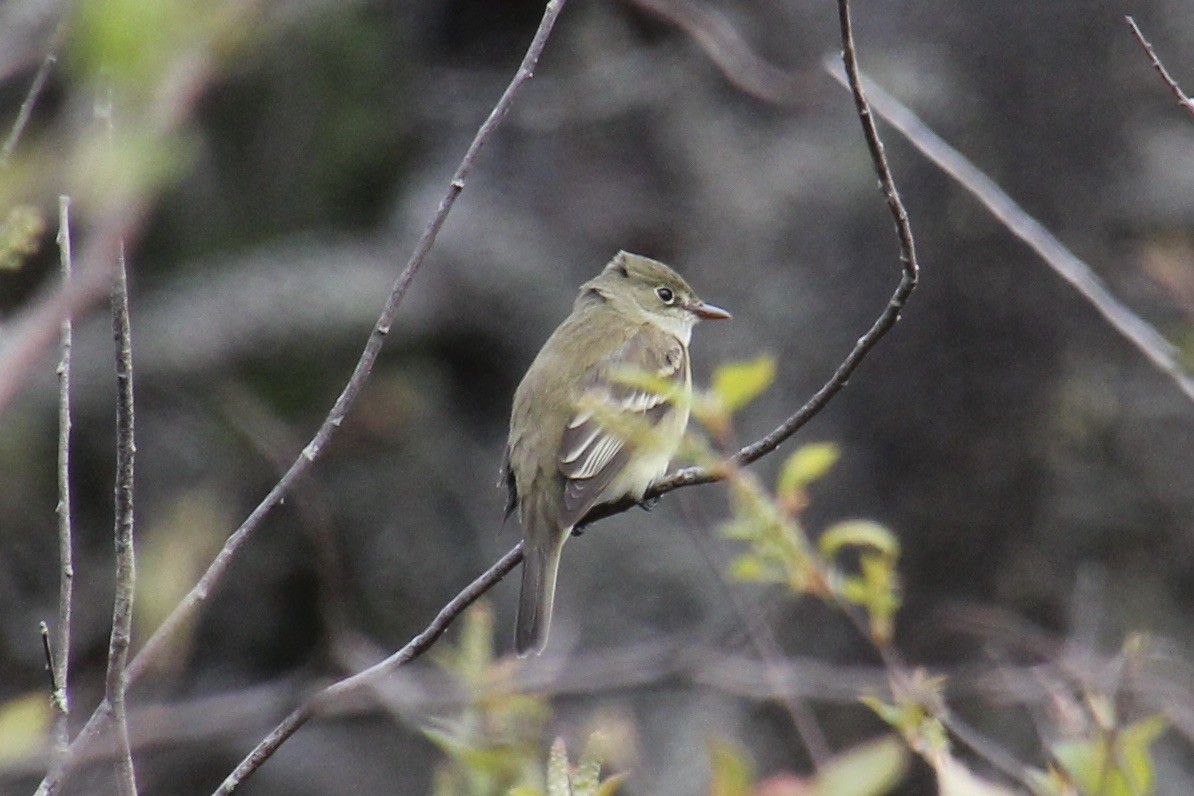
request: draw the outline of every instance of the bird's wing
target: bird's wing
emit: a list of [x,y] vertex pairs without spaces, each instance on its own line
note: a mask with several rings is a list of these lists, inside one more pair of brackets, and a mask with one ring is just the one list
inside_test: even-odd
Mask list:
[[[583,518],[626,464],[634,447],[633,432],[645,422],[652,428],[671,410],[675,395],[687,385],[688,363],[685,348],[677,338],[649,323],[644,326],[587,376],[578,409],[565,427],[558,454],[558,468],[565,478],[564,508],[559,519],[561,527],[570,527]],[[623,417],[625,423],[609,423]]]

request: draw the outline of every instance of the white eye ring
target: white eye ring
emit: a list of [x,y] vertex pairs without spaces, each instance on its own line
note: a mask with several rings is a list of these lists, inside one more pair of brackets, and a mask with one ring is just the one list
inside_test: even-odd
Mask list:
[[675,296],[672,290],[666,287],[658,287],[655,291],[657,295],[665,304],[669,305],[673,304],[675,300]]

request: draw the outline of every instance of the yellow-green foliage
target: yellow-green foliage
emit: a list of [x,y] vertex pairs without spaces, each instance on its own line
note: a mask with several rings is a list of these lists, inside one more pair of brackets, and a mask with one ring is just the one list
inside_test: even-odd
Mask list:
[[[786,457],[772,494],[753,473],[738,469],[726,473],[730,492],[731,517],[722,527],[724,537],[745,544],[730,564],[730,577],[745,581],[781,584],[797,594],[809,594],[864,609],[873,639],[883,644],[891,640],[894,617],[900,603],[897,571],[899,542],[891,531],[874,521],[852,520],[836,524],[822,533],[815,548],[799,518],[808,503],[808,486],[828,473],[840,455],[836,445],[822,442],[805,445]],[[743,407],[769,385],[775,374],[774,361],[766,356],[750,362],[722,365],[714,374],[712,391],[694,399],[694,413],[714,437],[728,438],[733,412]],[[707,465],[717,460],[707,448],[698,457]]]
[[19,205],[12,208],[5,219],[0,224],[0,270],[14,270],[20,268],[28,257],[37,252],[41,237],[45,231],[46,223],[44,217],[36,207]]
[[738,747],[725,741],[713,741],[709,743],[710,779],[709,796],[880,796],[891,792],[905,777],[910,761],[909,749],[897,736],[886,735],[843,751],[822,763],[814,775],[779,774],[756,783],[747,753]]
[[434,654],[440,666],[451,675],[464,695],[464,705],[459,713],[436,720],[423,731],[444,753],[447,760],[437,768],[434,781],[434,796],[611,796],[623,778],[616,776],[601,780],[599,755],[600,739],[594,733],[575,768],[569,763],[563,739],[556,739],[545,762],[542,741],[549,712],[545,698],[518,693],[512,681],[519,663],[511,659],[496,659],[494,651],[494,622],[491,608],[480,602],[465,614],[459,641],[454,647],[438,647]]
[[509,796],[613,796],[624,779],[624,775],[615,775],[602,780],[600,773],[600,760],[594,750],[597,745],[592,736],[576,766],[570,763],[565,743],[558,737],[551,747],[547,768],[545,790],[528,786],[520,786],[511,790]]
[[463,695],[464,705],[458,713],[438,719],[423,731],[445,753],[447,760],[435,771],[435,796],[498,796],[517,786],[542,782],[541,743],[549,708],[543,698],[519,693],[513,688],[514,662],[495,660],[493,641],[494,623],[491,608],[479,602],[465,614],[459,641],[455,646],[438,646],[433,654],[441,667],[450,674]]
[[21,760],[45,747],[52,719],[52,707],[49,693],[48,689],[31,691],[0,704],[0,764]]

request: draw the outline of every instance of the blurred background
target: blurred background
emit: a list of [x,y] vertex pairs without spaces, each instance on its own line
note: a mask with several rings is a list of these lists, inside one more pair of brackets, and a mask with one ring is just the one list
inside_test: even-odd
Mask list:
[[[698,327],[692,347],[698,384],[721,362],[775,354],[777,382],[736,418],[742,443],[768,431],[823,383],[885,305],[900,276],[895,239],[849,97],[821,67],[840,50],[835,7],[803,0],[708,0],[700,5],[783,73],[784,102],[766,102],[733,86],[687,33],[630,1],[571,0],[534,75],[482,157],[405,302],[368,386],[319,464],[253,536],[201,614],[130,694],[139,782],[144,793],[205,794],[316,684],[358,669],[407,642],[448,600],[519,539],[496,485],[513,389],[544,339],[569,310],[577,287],[622,248],[672,263],[706,299],[733,310],[733,322]],[[156,191],[129,257],[137,411],[138,588],[133,649],[157,626],[310,438],[348,377],[385,298],[473,135],[514,72],[543,10],[532,0],[309,1],[255,6],[232,44],[213,46],[213,67],[170,139],[184,153]],[[1194,714],[1194,528],[1194,405],[988,212],[887,127],[880,126],[919,247],[923,280],[902,318],[831,405],[755,472],[771,484],[785,452],[811,440],[837,443],[841,461],[813,487],[804,522],[812,533],[841,518],[872,518],[897,533],[904,598],[894,643],[908,662],[955,675],[947,693],[957,713],[1024,763],[1045,765],[1035,722],[1050,700],[982,689],[995,667],[1044,665],[1077,648],[1094,667],[1140,631],[1165,653],[1175,706]],[[959,4],[930,0],[855,5],[861,66],[981,168],[1097,272],[1108,288],[1194,359],[1194,117],[1177,106],[1122,20],[1131,12],[1186,91],[1194,91],[1194,4],[1179,0]],[[724,738],[746,749],[759,776],[809,771],[809,756],[782,701],[752,691],[744,661],[791,660],[805,709],[836,751],[878,734],[884,725],[854,699],[858,683],[883,684],[876,653],[836,611],[777,589],[724,580],[726,492],[716,485],[670,493],[651,514],[635,510],[597,524],[566,549],[551,645],[542,659],[494,664],[551,705],[530,722],[541,755],[556,735],[578,750],[593,727],[605,728],[628,794],[707,793],[709,738]],[[55,351],[45,350],[0,418],[0,706],[47,689],[37,622],[54,619],[57,595]],[[242,790],[248,794],[432,793],[441,750],[419,729],[460,701],[450,676],[425,659],[344,714],[310,722]],[[73,448],[76,596],[71,688],[77,725],[101,697],[111,611],[115,396],[109,322],[98,308],[75,322]],[[69,30],[10,167],[4,203],[37,207],[46,221],[37,253],[0,275],[0,320],[17,318],[57,277],[56,200],[72,183],[59,165],[87,120],[91,74],[78,37],[94,19]],[[0,131],[9,131],[63,12],[59,3],[13,0],[0,8]],[[1180,721],[1155,747],[1158,793],[1194,791],[1194,752]],[[45,753],[10,742],[0,761],[0,792],[30,793],[44,770]],[[510,656],[516,575],[489,593],[497,656]],[[66,793],[108,793],[110,766],[81,768]],[[779,650],[760,655],[743,612],[772,629]],[[930,792],[932,776],[916,768],[901,792]],[[80,240],[99,205],[79,205]]]

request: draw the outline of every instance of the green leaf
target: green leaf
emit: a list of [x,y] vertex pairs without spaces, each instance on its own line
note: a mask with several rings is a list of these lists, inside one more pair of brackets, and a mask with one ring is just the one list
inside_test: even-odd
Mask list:
[[1155,774],[1150,751],[1151,745],[1168,726],[1167,720],[1161,715],[1143,719],[1117,731],[1109,737],[1097,729],[1091,737],[1066,740],[1055,744],[1051,751],[1056,759],[1085,793],[1096,793],[1100,796],[1139,796],[1153,792]]
[[715,371],[712,378],[712,388],[727,413],[734,413],[749,403],[773,382],[776,370],[776,359],[770,355],[763,355],[753,360],[728,363],[719,366]]
[[777,496],[784,501],[790,500],[812,482],[824,476],[834,465],[840,457],[840,450],[836,444],[828,442],[804,444],[789,456],[782,467],[777,485]]
[[1155,715],[1137,721],[1120,732],[1116,742],[1121,771],[1126,782],[1135,794],[1153,791],[1154,769],[1149,747],[1165,732],[1169,725],[1164,715]]
[[751,764],[745,751],[724,740],[712,740],[707,744],[711,774],[709,796],[750,796],[752,776]]
[[859,745],[831,759],[820,770],[815,781],[815,796],[877,796],[888,793],[905,777],[910,761],[910,753],[906,744],[899,738],[893,735],[888,735],[876,740]]
[[819,548],[823,556],[830,559],[844,546],[868,547],[894,559],[899,553],[899,541],[890,530],[877,522],[866,520],[852,520],[835,524],[826,530],[821,536],[818,542]]

